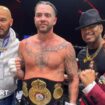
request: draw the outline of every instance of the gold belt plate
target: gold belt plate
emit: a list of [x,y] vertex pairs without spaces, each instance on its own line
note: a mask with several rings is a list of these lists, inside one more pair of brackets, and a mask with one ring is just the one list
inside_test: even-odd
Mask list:
[[27,83],[25,82],[24,81],[22,86],[23,94],[25,97],[28,97],[28,92]]
[[46,83],[43,81],[38,79],[36,80],[31,83],[32,86],[29,91],[29,97],[32,102],[33,103],[37,105],[44,105],[48,104],[51,100],[51,93],[46,87]]
[[57,83],[55,86],[55,88],[53,94],[54,99],[58,99],[62,97],[63,93],[63,90],[60,83]]

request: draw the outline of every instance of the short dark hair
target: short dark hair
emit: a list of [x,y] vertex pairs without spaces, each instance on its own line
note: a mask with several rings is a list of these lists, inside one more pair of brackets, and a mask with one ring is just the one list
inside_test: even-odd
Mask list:
[[36,11],[36,9],[38,5],[43,4],[51,6],[53,9],[56,17],[57,15],[57,10],[55,6],[53,6],[55,5],[48,1],[40,1],[38,2],[37,3],[34,9],[35,13]]

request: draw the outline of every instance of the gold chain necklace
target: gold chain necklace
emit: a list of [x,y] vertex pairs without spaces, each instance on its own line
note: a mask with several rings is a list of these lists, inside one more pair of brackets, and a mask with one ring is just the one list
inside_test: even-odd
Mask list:
[[3,52],[7,50],[7,48],[1,48],[0,46],[0,52]]
[[92,61],[98,54],[102,47],[102,44],[100,44],[100,45],[94,54],[90,55],[89,52],[88,46],[86,49],[86,56],[83,60],[84,64],[85,63],[89,61]]

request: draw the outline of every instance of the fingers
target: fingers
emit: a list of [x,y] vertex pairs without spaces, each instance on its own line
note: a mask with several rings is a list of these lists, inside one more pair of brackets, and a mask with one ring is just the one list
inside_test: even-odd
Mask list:
[[11,72],[16,72],[17,71],[16,68],[15,62],[15,58],[11,58],[8,62],[8,66],[9,66]]
[[79,76],[81,77],[79,78],[92,78],[96,76],[95,71],[90,69],[88,69],[83,71],[82,71]]
[[20,66],[21,59],[17,57],[18,58],[12,58],[8,61],[8,65],[10,69],[11,72],[18,72],[16,71],[21,69],[21,64]]
[[87,69],[82,71],[78,74],[83,75],[88,75],[89,77],[88,73],[89,74],[93,73],[91,74],[95,75],[95,71],[91,69]]
[[82,83],[85,85],[83,86],[86,86],[94,81],[96,77],[95,71],[90,69],[86,69],[88,70],[81,71],[81,73],[79,75],[80,78]]

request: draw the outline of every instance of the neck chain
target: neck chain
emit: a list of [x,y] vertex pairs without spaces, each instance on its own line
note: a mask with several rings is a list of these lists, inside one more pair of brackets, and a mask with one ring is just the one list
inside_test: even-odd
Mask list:
[[2,40],[4,41],[1,41],[2,47],[0,47],[0,53],[3,52],[7,50],[6,46],[8,45],[9,39],[9,35]]
[[91,61],[98,55],[100,50],[101,50],[102,46],[102,44],[100,44],[100,45],[94,54],[90,55],[89,52],[88,46],[86,49],[86,56],[83,61],[85,63],[89,61]]

